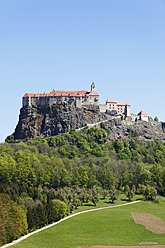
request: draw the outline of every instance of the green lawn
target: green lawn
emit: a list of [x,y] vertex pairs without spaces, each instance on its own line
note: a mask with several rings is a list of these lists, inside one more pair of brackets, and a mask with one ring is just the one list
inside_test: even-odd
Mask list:
[[154,241],[159,243],[157,244],[165,244],[165,234],[155,234],[147,230],[146,230],[144,226],[135,224],[130,212],[141,212],[152,213],[157,216],[161,218],[165,221],[165,198],[161,198],[160,203],[146,202],[142,202],[126,206],[119,207],[86,213],[73,217],[55,226],[40,232],[11,247],[18,248],[75,248],[80,246],[91,245],[139,245],[141,241]]

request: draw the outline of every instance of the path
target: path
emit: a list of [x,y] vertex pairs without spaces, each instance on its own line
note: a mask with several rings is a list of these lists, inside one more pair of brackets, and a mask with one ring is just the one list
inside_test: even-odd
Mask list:
[[15,240],[12,242],[2,246],[0,247],[3,248],[9,247],[11,246],[18,243],[23,240],[31,236],[32,235],[44,230],[60,223],[61,222],[62,222],[68,219],[81,214],[89,212],[96,211],[104,209],[119,207],[132,204],[137,203],[143,201],[141,200],[137,200],[139,201],[135,201],[123,204],[111,206],[98,208],[87,210],[73,214],[66,217],[54,223],[48,225],[42,228],[28,234],[16,240]]

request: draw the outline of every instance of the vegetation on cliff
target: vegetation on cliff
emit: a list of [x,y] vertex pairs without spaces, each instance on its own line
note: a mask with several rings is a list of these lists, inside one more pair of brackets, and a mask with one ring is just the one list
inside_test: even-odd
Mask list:
[[[64,134],[46,139],[35,140],[24,143],[6,143],[0,145],[0,186],[1,200],[7,194],[15,204],[19,205],[26,215],[28,224],[28,230],[31,231],[58,220],[75,209],[79,206],[90,201],[97,206],[99,192],[105,198],[108,194],[109,201],[114,202],[117,198],[119,193],[124,193],[130,201],[136,194],[143,194],[147,200],[151,200],[155,199],[157,194],[165,196],[165,144],[161,141],[152,141],[148,142],[140,141],[134,134],[129,142],[122,142],[118,139],[107,143],[109,132],[103,124],[100,129],[94,128],[77,132],[73,130],[68,134]],[[0,238],[3,243],[10,241],[19,236],[12,236],[9,232],[7,239],[3,231]],[[23,232],[18,233],[21,235],[26,232],[26,227]],[[6,212],[8,207],[4,207]],[[19,215],[19,211],[14,216]]]

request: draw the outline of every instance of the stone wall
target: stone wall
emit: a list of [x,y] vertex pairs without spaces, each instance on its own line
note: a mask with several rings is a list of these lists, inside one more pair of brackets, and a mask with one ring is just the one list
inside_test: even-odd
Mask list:
[[99,106],[100,108],[100,112],[106,112],[107,108],[107,105],[100,104]]
[[34,107],[41,106],[51,106],[54,104],[58,103],[65,102],[69,104],[74,103],[72,104],[78,108],[81,108],[82,106],[91,105],[91,104],[94,105],[98,106],[99,104],[99,96],[84,96],[86,97],[80,96],[81,97],[75,96],[46,96],[42,97],[23,97],[22,106],[36,106]]

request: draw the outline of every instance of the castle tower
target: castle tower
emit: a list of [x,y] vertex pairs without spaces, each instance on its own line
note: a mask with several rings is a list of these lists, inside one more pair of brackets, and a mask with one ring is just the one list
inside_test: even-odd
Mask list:
[[95,91],[95,86],[94,82],[92,82],[91,89],[91,91]]

